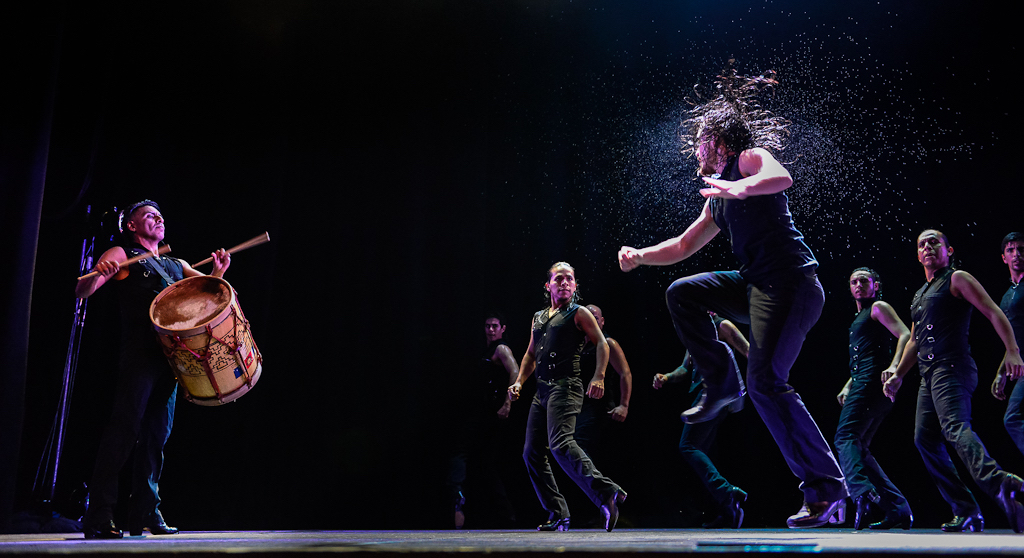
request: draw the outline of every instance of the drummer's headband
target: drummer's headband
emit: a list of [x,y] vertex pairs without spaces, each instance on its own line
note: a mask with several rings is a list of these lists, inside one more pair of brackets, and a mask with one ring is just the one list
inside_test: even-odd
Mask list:
[[126,233],[125,227],[127,222],[131,219],[132,214],[139,208],[143,206],[151,206],[158,210],[156,211],[161,211],[159,205],[154,201],[146,199],[138,202],[126,209],[120,212],[118,220],[118,228],[122,235]]

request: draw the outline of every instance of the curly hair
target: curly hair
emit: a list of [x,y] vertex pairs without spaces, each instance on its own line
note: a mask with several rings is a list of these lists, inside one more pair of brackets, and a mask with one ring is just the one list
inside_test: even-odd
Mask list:
[[[858,267],[851,272],[851,279],[854,273],[861,272],[865,272],[876,284],[880,284],[881,280],[878,272],[868,267]],[[882,297],[882,290],[879,286],[876,291],[876,298],[881,299]]]
[[[559,261],[552,265],[548,270],[546,282],[550,281],[556,269],[562,267],[569,269],[573,274],[575,280],[575,268],[568,263],[563,261]],[[580,300],[580,295],[577,281],[577,287],[570,302],[574,304],[578,304]],[[544,291],[545,302],[550,303],[551,297],[546,285],[545,284]]]
[[686,119],[680,124],[683,156],[694,155],[701,139],[715,137],[722,141],[727,149],[736,153],[756,147],[772,150],[782,150],[790,121],[762,108],[759,97],[762,92],[769,91],[778,84],[774,70],[759,76],[739,76],[733,66],[736,60],[730,59],[720,75],[716,76],[715,85],[716,96],[707,100],[701,95],[697,85],[693,86],[696,98],[686,97],[686,101],[695,107],[688,111]]

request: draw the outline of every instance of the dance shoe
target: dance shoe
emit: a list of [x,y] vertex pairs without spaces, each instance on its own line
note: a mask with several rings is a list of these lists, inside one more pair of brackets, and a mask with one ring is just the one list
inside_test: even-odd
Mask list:
[[466,500],[462,492],[458,491],[455,499],[454,506],[454,524],[456,529],[460,529],[464,526],[465,520],[465,516],[463,510]]
[[877,507],[875,503],[877,497],[872,499],[873,494],[870,492],[859,496],[854,499],[855,505],[854,530],[861,530],[872,522],[869,518],[876,514]]
[[1011,527],[1015,533],[1020,533],[1024,532],[1024,506],[1016,499],[1018,494],[1022,491],[1022,485],[1024,485],[1024,479],[1012,474],[1007,474],[1003,480],[996,498],[1003,508]]
[[807,503],[806,501],[800,511],[795,515],[788,517],[787,524],[789,528],[813,528],[822,526],[828,523],[840,524],[845,522],[846,503],[844,498],[833,502],[825,502]]
[[897,510],[892,510],[886,514],[881,521],[868,525],[869,530],[888,530],[898,526],[904,530],[908,530],[912,527],[913,521],[913,516],[909,513],[905,514]]
[[706,529],[719,529],[724,528],[739,529],[742,524],[744,516],[744,512],[741,506],[747,500],[747,493],[738,487],[732,486],[726,500],[720,508],[718,517],[702,526]]
[[618,490],[611,495],[601,507],[601,512],[604,518],[606,531],[611,532],[614,528],[617,522],[619,515],[618,504],[624,502],[627,496],[626,491]]
[[742,409],[742,399],[745,393],[742,388],[736,391],[728,391],[719,395],[708,396],[710,390],[706,389],[702,392],[701,397],[697,404],[692,408],[685,411],[681,414],[682,421],[686,423],[693,424],[705,422],[714,418],[724,409],[728,408],[730,412],[735,412]]
[[131,536],[141,536],[144,530],[148,530],[153,535],[173,535],[179,532],[179,528],[168,526],[158,509],[143,520],[132,520],[130,527],[130,532]]
[[982,532],[984,528],[984,521],[982,516],[979,512],[974,514],[965,516],[956,515],[952,520],[941,525],[942,532]]
[[741,396],[728,405],[727,409],[729,413],[737,413],[743,410],[745,398],[742,396],[745,395],[745,391],[741,391]]
[[94,524],[88,524],[83,525],[83,531],[85,539],[119,539],[123,537],[123,532],[115,526],[113,520],[107,520],[107,521]]
[[545,523],[538,526],[537,531],[569,531],[570,519],[568,516],[563,518],[554,518]]

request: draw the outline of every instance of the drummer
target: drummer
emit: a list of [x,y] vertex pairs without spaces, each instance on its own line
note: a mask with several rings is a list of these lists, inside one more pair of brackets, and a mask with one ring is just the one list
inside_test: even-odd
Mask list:
[[[180,259],[161,256],[149,257],[126,266],[121,265],[129,259],[157,250],[165,235],[165,222],[158,204],[150,200],[144,200],[131,206],[122,213],[120,226],[124,241],[123,245],[112,247],[102,254],[94,268],[98,275],[79,281],[74,292],[78,298],[87,298],[113,278],[121,309],[120,372],[111,419],[100,440],[96,463],[89,489],[89,506],[83,521],[83,531],[86,539],[122,538],[123,534],[113,521],[113,512],[117,499],[119,473],[135,448],[129,526],[131,535],[141,535],[144,529],[155,535],[176,534],[178,529],[167,525],[159,509],[158,483],[163,463],[163,449],[171,430],[175,407],[176,381],[153,333],[149,318],[149,307],[155,297],[170,284],[187,277],[204,275]],[[213,276],[222,277],[230,264],[230,254],[221,249],[213,253]]]

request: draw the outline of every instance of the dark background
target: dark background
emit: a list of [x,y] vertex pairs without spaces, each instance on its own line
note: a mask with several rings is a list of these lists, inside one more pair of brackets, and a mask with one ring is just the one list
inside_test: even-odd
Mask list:
[[[131,2],[45,2],[5,17],[20,69],[55,76],[53,114],[33,294],[18,505],[30,507],[32,479],[54,414],[71,324],[79,253],[100,213],[149,197],[161,202],[173,255],[193,262],[268,230],[273,241],[236,256],[228,273],[265,359],[263,377],[251,393],[225,407],[205,408],[180,401],[161,486],[167,520],[186,530],[246,529],[444,528],[451,519],[443,487],[459,377],[482,348],[482,314],[493,307],[508,315],[508,339],[518,357],[526,347],[530,315],[544,305],[541,288],[547,267],[562,259],[575,265],[584,302],[604,307],[608,333],[623,345],[635,376],[629,421],[613,430],[600,469],[629,491],[623,523],[643,527],[699,526],[702,490],[675,453],[685,401],[682,388],[653,391],[650,378],[677,365],[683,354],[664,307],[663,292],[674,277],[736,265],[720,237],[691,260],[672,266],[619,273],[614,255],[621,244],[642,246],[679,234],[701,209],[693,162],[680,157],[677,124],[696,83],[706,91],[711,79],[732,56],[741,74],[778,70],[781,84],[767,106],[793,121],[790,147],[779,155],[797,178],[789,192],[795,220],[819,258],[827,305],[792,374],[792,381],[831,442],[840,410],[834,399],[847,377],[847,328],[855,312],[845,281],[853,268],[866,265],[881,271],[887,299],[907,321],[910,296],[924,282],[912,241],[925,226],[946,231],[960,261],[998,299],[1008,285],[998,243],[1009,230],[1019,230],[1017,46],[1007,13],[957,2],[820,2],[404,1]],[[59,486],[62,496],[87,480],[116,382],[117,327],[115,298],[103,290],[91,297]],[[759,418],[750,407],[722,427],[717,460],[727,478],[750,493],[745,527],[777,527],[801,506],[801,493]],[[951,515],[926,474],[912,442],[916,372],[874,445],[878,460],[911,501],[919,526],[934,527]],[[976,315],[971,336],[981,380],[975,399],[975,426],[994,458],[1010,470],[1024,472],[1024,461],[1001,426],[1003,407],[986,389],[1003,351],[990,325]],[[508,484],[523,527],[543,519],[519,457],[527,401],[517,403],[506,435]],[[576,518],[597,515],[576,487],[563,481]],[[999,507],[979,494],[989,528],[1007,527]],[[8,73],[4,88],[18,88],[20,75]],[[101,233],[96,253],[110,245]]]

